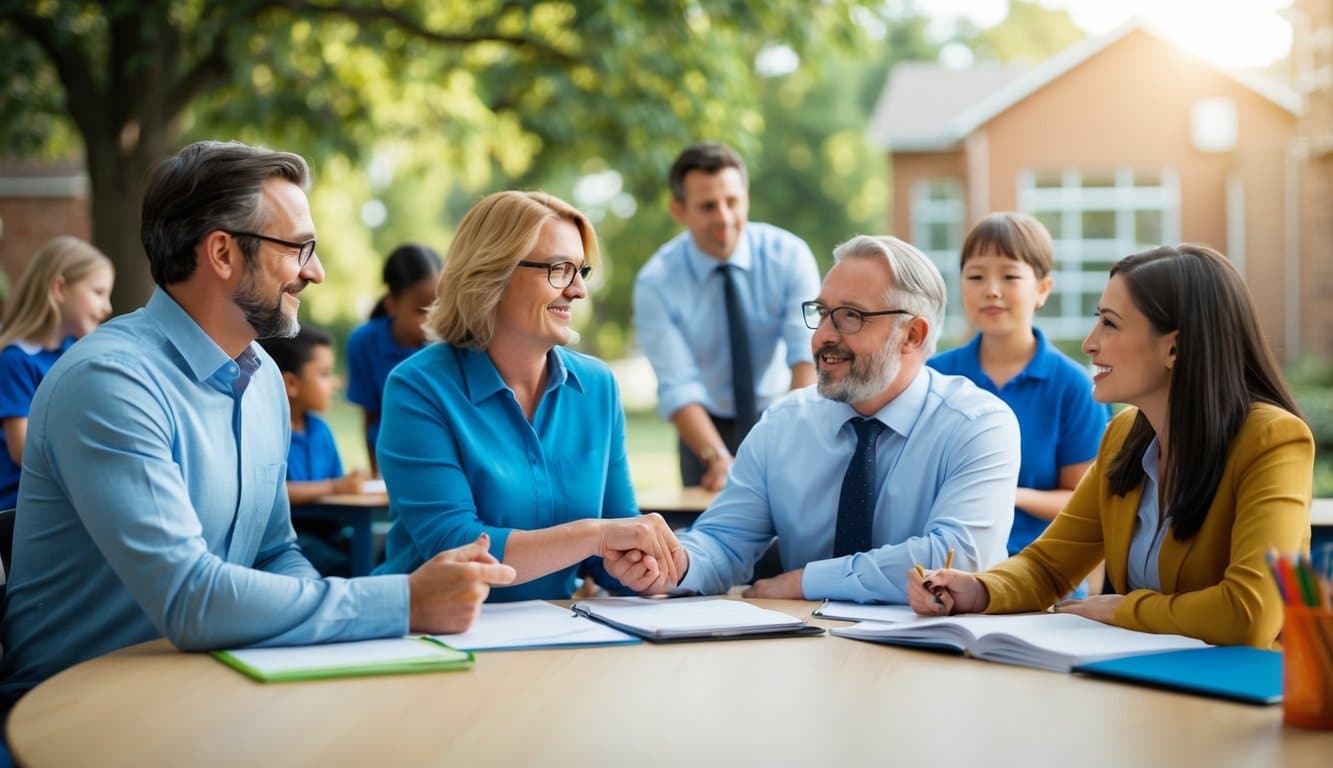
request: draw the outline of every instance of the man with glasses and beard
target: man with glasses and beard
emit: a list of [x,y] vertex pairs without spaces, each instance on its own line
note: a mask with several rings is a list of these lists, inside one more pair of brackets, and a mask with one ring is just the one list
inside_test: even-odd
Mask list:
[[143,309],[105,324],[66,353],[38,389],[32,406],[17,509],[7,611],[0,632],[6,653],[0,666],[0,696],[8,702],[65,667],[119,648],[163,636],[184,651],[254,645],[293,645],[464,630],[473,622],[491,585],[512,582],[515,572],[488,555],[486,539],[438,554],[408,575],[323,580],[298,549],[290,520],[284,473],[290,426],[284,380],[255,339],[296,334],[300,292],[324,278],[306,194],[309,173],[302,157],[233,143],[199,142],[162,163],[150,181],[144,199],[141,234],[157,288]]
[[[770,406],[741,446],[725,488],[692,528],[678,536],[684,546],[676,564],[685,574],[676,591],[713,594],[749,580],[755,562],[776,536],[784,573],[758,581],[743,594],[747,597],[906,603],[905,573],[918,564],[927,569],[951,561],[955,568],[978,571],[1002,560],[1011,524],[1020,453],[1018,424],[1007,405],[962,377],[946,376],[924,366],[936,346],[945,306],[945,284],[936,266],[915,247],[891,237],[858,236],[834,249],[835,262],[817,298],[801,305],[810,329],[818,386],[800,390]],[[623,566],[611,561],[613,575]]]

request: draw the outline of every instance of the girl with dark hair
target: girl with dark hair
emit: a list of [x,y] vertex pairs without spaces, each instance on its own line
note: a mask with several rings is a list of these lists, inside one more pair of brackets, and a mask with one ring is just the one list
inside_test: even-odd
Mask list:
[[423,326],[427,311],[434,300],[442,263],[437,251],[423,245],[405,244],[397,247],[388,255],[383,270],[383,279],[388,291],[375,306],[368,321],[354,330],[348,339],[348,400],[363,408],[366,440],[372,474],[379,475],[375,450],[380,420],[383,390],[389,374],[396,365],[426,345],[427,339]]
[[1264,562],[1266,551],[1308,551],[1314,443],[1261,332],[1252,299],[1240,275],[1223,255],[1205,246],[1187,244],[1156,249],[1125,258],[1114,266],[1084,348],[1095,366],[1094,395],[1099,401],[1131,404],[1109,426],[1097,458],[1064,509],[1037,541],[995,568],[977,575],[949,569],[910,575],[909,602],[919,614],[1040,611],[1052,605],[1104,557],[1108,578],[1116,593],[1056,604],[1055,609],[1136,630],[1192,636],[1213,644],[1274,647],[1283,620],[1282,602]]

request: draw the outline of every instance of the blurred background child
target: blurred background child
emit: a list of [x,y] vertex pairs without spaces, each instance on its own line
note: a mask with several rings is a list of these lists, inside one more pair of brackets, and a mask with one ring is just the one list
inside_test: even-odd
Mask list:
[[422,326],[428,308],[433,301],[442,263],[438,253],[429,247],[413,244],[397,246],[389,255],[383,269],[383,280],[388,290],[372,311],[369,320],[354,330],[348,338],[348,400],[363,408],[366,440],[371,472],[378,476],[375,448],[379,427],[383,389],[391,370],[399,363],[424,346],[427,340]]
[[[984,217],[965,237],[960,260],[962,303],[970,324],[978,332],[967,345],[935,355],[928,364],[942,373],[964,376],[1001,398],[1014,411],[1021,429],[1022,451],[1014,521],[1007,547],[1012,556],[1037,538],[1066,503],[1095,456],[1111,412],[1108,406],[1094,401],[1091,377],[1087,369],[1048,343],[1042,331],[1033,325],[1033,315],[1044,305],[1052,289],[1053,242],[1045,226],[1027,214],[1002,212]],[[1102,582],[1100,569],[1088,582],[1098,594]]]
[[112,312],[110,297],[115,274],[110,260],[95,247],[73,236],[60,236],[40,247],[14,287],[0,331],[0,421],[4,451],[0,451],[0,510],[15,507],[31,401],[38,385],[56,361],[71,344],[97,327]]
[[[334,356],[331,336],[322,330],[303,325],[294,338],[263,338],[260,343],[273,359],[282,373],[290,406],[291,438],[287,466],[287,492],[292,506],[308,505],[322,497],[334,494],[361,492],[368,475],[364,470],[357,469],[345,474],[331,429],[318,414],[328,408],[338,382],[334,374]],[[350,576],[346,539],[339,524],[330,521],[294,520],[299,546],[319,572],[326,576]]]

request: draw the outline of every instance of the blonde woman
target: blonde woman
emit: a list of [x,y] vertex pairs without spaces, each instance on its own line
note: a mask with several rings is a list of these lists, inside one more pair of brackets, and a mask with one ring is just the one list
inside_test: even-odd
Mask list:
[[0,334],[0,423],[4,450],[0,452],[0,510],[15,507],[30,405],[38,385],[66,348],[95,328],[111,314],[110,296],[115,274],[110,260],[95,247],[75,237],[61,235],[40,247],[15,286]]
[[492,555],[518,572],[513,586],[492,590],[490,600],[567,599],[574,591],[578,565],[592,557],[629,558],[634,565],[622,582],[633,591],[672,586],[679,580],[673,556],[681,546],[659,515],[639,516],[629,478],[622,411],[616,383],[604,363],[564,348],[572,339],[572,304],[586,296],[585,281],[600,256],[594,231],[585,216],[558,198],[543,193],[508,191],[487,196],[466,214],[451,245],[425,327],[441,343],[428,346],[395,368],[386,384],[377,453],[396,521],[388,534],[386,560],[376,573],[407,573],[441,551],[487,536]]

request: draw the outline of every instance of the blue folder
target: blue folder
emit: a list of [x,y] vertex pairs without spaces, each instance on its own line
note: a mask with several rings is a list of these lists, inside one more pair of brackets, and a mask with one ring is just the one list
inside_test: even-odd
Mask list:
[[1280,652],[1243,646],[1219,646],[1214,647],[1147,654],[1097,662],[1074,667],[1074,672],[1109,678],[1179,691],[1255,704],[1274,704],[1282,701],[1282,656]]

